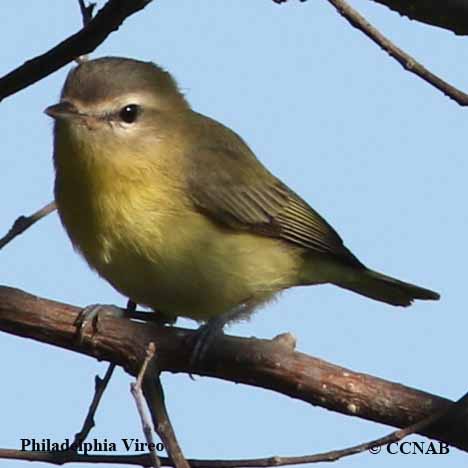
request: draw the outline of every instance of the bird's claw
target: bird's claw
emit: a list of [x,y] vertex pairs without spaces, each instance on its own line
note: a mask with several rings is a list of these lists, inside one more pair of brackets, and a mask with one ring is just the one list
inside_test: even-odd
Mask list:
[[125,310],[113,305],[97,304],[92,304],[82,309],[79,314],[74,323],[76,327],[77,340],[80,345],[84,340],[84,330],[91,322],[93,329],[93,333],[97,332],[99,316],[106,315],[121,318],[125,316]]
[[[193,338],[194,342],[189,362],[191,368],[197,367],[205,358],[208,350],[217,336],[223,333],[223,328],[225,321],[213,319],[201,326],[197,329]],[[190,376],[193,379],[192,373]]]

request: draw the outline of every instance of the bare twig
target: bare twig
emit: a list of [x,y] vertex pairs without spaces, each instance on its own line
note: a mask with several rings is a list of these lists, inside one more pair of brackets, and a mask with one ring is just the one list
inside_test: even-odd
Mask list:
[[102,397],[115,369],[115,364],[111,363],[109,366],[103,379],[98,376],[95,377],[95,393],[82,427],[80,431],[74,435],[74,445],[78,445],[86,439],[92,429],[95,425],[94,417]]
[[[88,5],[86,5],[84,0],[78,0],[79,5],[82,18],[83,27],[85,27],[91,22],[93,15],[94,8],[96,7],[96,3],[91,3]],[[84,54],[76,58],[76,63],[80,64],[87,61],[89,58],[87,54]]]
[[79,5],[81,14],[82,16],[83,26],[86,26],[91,22],[93,15],[94,8],[96,7],[96,3],[91,3],[88,5],[86,5],[84,0],[78,0]]
[[[237,460],[207,460],[191,459],[187,460],[191,468],[264,468],[278,466],[298,465],[307,463],[332,462],[342,458],[368,451],[372,451],[381,446],[397,442],[411,434],[418,432],[444,418],[451,419],[458,413],[465,413],[468,400],[468,393],[447,409],[442,410],[404,429],[399,430],[377,439],[343,449],[330,451],[312,455],[291,457],[282,457],[276,456],[264,458]],[[14,450],[0,449],[0,459],[19,459],[33,461],[39,461],[60,464],[72,462],[128,464],[132,465],[151,466],[149,456],[108,456],[80,455],[76,454],[68,459],[57,459],[54,452],[27,452]],[[172,459],[161,457],[161,461],[164,466],[177,466]]]
[[418,62],[412,57],[394,44],[382,34],[354,9],[343,0],[328,0],[343,17],[354,27],[362,32],[385,51],[398,62],[408,71],[418,76],[425,81],[462,106],[468,105],[468,95],[453,86],[431,72]]
[[108,0],[105,6],[95,16],[88,25],[44,54],[29,60],[15,70],[0,78],[0,101],[9,96],[27,87],[51,74],[78,57],[92,52],[108,37],[110,33],[118,29],[125,19],[146,7],[153,0]]
[[[116,366],[114,363],[110,363],[103,380],[98,376],[95,377],[95,393],[81,430],[75,434],[73,444],[77,446],[86,439],[92,429],[95,425],[94,417],[100,402],[114,371]],[[127,306],[127,311],[130,311],[132,305],[130,300]],[[146,370],[146,359],[142,371]]]
[[51,202],[46,205],[31,215],[29,216],[22,216],[18,217],[6,235],[0,239],[0,250],[12,240],[17,236],[21,234],[30,227],[38,221],[49,214],[56,209],[55,202]]
[[175,468],[190,468],[189,464],[185,458],[178,442],[166,409],[163,389],[160,379],[159,373],[154,372],[152,376],[144,376],[142,388],[151,413],[152,418],[155,429],[160,437]]
[[162,465],[156,452],[151,425],[147,412],[145,411],[144,398],[142,390],[142,382],[145,377],[146,370],[151,359],[153,359],[155,352],[155,346],[153,342],[150,342],[147,349],[147,354],[137,378],[136,382],[131,382],[131,392],[135,400],[142,425],[143,432],[147,441],[150,454],[151,464],[154,468],[158,468]]

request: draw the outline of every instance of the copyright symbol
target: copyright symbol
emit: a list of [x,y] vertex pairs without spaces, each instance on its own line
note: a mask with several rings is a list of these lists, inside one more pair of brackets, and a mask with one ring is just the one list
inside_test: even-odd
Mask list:
[[370,448],[369,447],[369,452],[372,454],[378,454],[381,450],[381,446],[375,446]]

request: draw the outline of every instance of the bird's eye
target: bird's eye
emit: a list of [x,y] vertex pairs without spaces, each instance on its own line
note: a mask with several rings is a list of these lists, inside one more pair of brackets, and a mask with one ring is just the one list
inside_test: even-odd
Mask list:
[[129,124],[134,123],[137,119],[141,109],[138,105],[134,104],[129,104],[131,105],[127,105],[120,110],[119,115],[120,119],[124,122]]

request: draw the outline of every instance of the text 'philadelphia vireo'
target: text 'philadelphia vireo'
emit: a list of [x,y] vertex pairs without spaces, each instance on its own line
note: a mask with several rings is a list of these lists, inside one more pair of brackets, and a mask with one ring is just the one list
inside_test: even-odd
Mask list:
[[60,218],[73,244],[93,269],[133,302],[157,310],[175,319],[178,315],[207,323],[210,330],[221,329],[226,322],[245,317],[280,291],[293,286],[329,283],[394,306],[409,306],[414,299],[437,300],[438,293],[383,275],[367,268],[346,248],[338,234],[320,215],[260,163],[241,137],[220,123],[192,110],[169,73],[152,63],[109,57],[85,62],[74,68],[67,77],[59,103],[46,109],[46,113],[56,120],[54,132],[55,196]]

